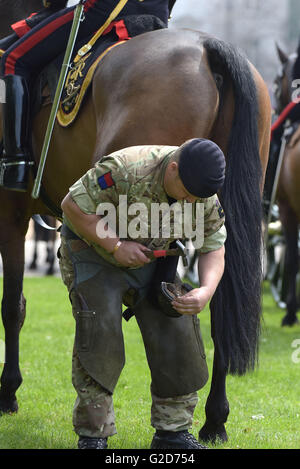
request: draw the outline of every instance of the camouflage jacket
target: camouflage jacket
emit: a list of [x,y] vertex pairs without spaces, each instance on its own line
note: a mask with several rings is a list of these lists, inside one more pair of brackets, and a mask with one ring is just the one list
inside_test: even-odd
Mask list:
[[[216,250],[223,245],[226,239],[225,219],[224,212],[219,202],[217,195],[188,204],[183,201],[170,201],[163,187],[165,169],[178,147],[166,146],[149,146],[145,145],[126,148],[115,152],[103,158],[70,188],[70,193],[74,201],[85,214],[99,214],[121,238],[138,242],[152,249],[167,249],[174,239],[192,239],[195,247],[200,253]],[[98,245],[89,242],[102,257],[118,266],[113,256]],[[64,221],[75,233],[79,235],[68,219],[64,215]]]

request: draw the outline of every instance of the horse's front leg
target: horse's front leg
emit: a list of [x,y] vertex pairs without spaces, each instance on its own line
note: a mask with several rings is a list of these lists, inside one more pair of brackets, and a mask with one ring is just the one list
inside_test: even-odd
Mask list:
[[24,249],[25,239],[23,234],[17,232],[17,227],[11,233],[10,240],[1,240],[0,246],[3,264],[3,283],[2,317],[5,333],[5,362],[3,371],[1,376],[0,401],[0,412],[10,413],[18,411],[18,406],[16,396],[16,392],[22,382],[22,378],[19,366],[19,333],[24,321],[26,312],[25,304],[26,302],[22,293],[24,268]]
[[279,207],[280,219],[282,223],[286,245],[285,263],[284,270],[284,274],[287,284],[287,289],[286,300],[287,310],[286,314],[282,320],[282,326],[292,326],[298,322],[297,317],[297,312],[298,306],[296,280],[299,266],[298,253],[298,230],[299,228],[296,214],[286,201],[279,201],[278,203]]
[[199,433],[199,439],[205,442],[215,443],[219,440],[225,443],[228,439],[225,426],[229,412],[229,403],[226,396],[226,379],[227,371],[226,367],[222,365],[216,345],[215,346],[213,367],[213,371],[210,392],[205,407],[206,417],[206,421]]

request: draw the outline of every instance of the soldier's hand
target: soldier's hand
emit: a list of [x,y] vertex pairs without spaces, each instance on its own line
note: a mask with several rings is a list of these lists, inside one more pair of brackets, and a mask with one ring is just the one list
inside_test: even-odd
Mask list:
[[172,303],[173,307],[181,314],[188,314],[190,315],[197,314],[202,311],[210,299],[210,296],[207,287],[199,287],[201,288],[196,288],[192,290],[186,294],[180,297],[176,298]]
[[150,259],[143,253],[150,250],[146,247],[139,243],[130,241],[123,241],[121,245],[118,249],[114,254],[114,259],[122,265],[126,267],[131,267],[142,266],[145,264],[150,262]]

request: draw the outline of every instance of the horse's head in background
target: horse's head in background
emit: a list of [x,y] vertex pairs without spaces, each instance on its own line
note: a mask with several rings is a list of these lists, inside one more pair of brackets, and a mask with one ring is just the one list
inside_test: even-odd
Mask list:
[[278,116],[282,111],[290,102],[292,98],[292,93],[297,89],[293,85],[293,69],[295,61],[297,57],[296,52],[289,55],[280,48],[278,44],[276,44],[276,48],[277,52],[280,62],[280,66],[276,76],[274,80],[273,87],[274,96],[275,100],[275,111]]

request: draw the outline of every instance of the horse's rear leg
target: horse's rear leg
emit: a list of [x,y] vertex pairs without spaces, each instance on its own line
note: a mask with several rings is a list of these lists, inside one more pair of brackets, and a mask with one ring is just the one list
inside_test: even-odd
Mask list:
[[227,372],[225,367],[221,365],[221,359],[220,361],[216,343],[215,346],[213,370],[210,392],[205,407],[206,417],[206,421],[199,433],[199,439],[206,442],[216,443],[218,439],[221,442],[226,442],[228,439],[225,426],[229,412],[229,404],[226,395],[226,378]]
[[54,273],[55,254],[55,244],[53,241],[49,241],[47,244],[47,256],[46,261],[49,265],[49,266],[46,272],[46,275],[53,275]]
[[16,412],[18,408],[16,396],[16,392],[21,384],[22,379],[19,367],[19,333],[24,321],[26,312],[25,305],[26,301],[22,293],[24,268],[24,246],[25,242],[24,235],[12,233],[11,240],[1,244],[1,250],[3,265],[3,288],[2,311],[2,318],[5,331],[5,362],[3,372],[1,377],[0,400],[0,412]]
[[298,309],[296,280],[299,266],[298,241],[298,225],[297,216],[290,206],[288,206],[286,202],[279,201],[280,218],[282,223],[286,244],[286,255],[284,273],[287,284],[287,293],[286,298],[287,312],[282,321],[282,326],[292,326],[298,322],[297,317],[297,307]]

